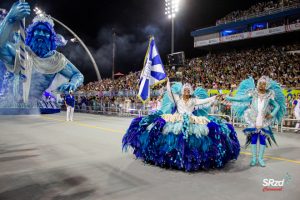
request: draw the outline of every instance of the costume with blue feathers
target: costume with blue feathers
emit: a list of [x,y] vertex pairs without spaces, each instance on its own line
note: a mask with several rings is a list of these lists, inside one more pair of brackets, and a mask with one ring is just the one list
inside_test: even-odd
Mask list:
[[255,83],[253,78],[251,77],[241,82],[237,90],[235,97],[231,97],[227,96],[226,99],[232,102],[232,107],[233,113],[235,117],[243,120],[249,125],[244,131],[247,137],[246,142],[246,148],[250,143],[252,147],[252,160],[250,164],[252,166],[256,165],[256,151],[257,147],[256,144],[259,137],[260,143],[260,149],[258,161],[260,165],[264,167],[265,165],[263,160],[264,150],[267,145],[266,140],[268,141],[269,145],[271,145],[272,141],[277,145],[271,126],[275,123],[280,123],[282,119],[286,112],[285,97],[282,91],[280,84],[266,76],[262,76],[258,81],[258,87],[260,83],[261,84],[265,84],[265,92],[261,92],[256,88]]
[[123,138],[123,151],[131,147],[135,156],[145,162],[167,168],[179,169],[186,171],[195,171],[200,169],[219,168],[223,167],[229,160],[237,159],[240,151],[240,147],[237,135],[232,125],[220,119],[208,116],[211,103],[215,100],[215,97],[209,97],[206,91],[202,88],[198,88],[192,93],[192,88],[189,89],[191,97],[187,102],[183,102],[182,96],[184,87],[181,83],[176,83],[163,95],[162,105],[160,110],[147,116],[134,119]]

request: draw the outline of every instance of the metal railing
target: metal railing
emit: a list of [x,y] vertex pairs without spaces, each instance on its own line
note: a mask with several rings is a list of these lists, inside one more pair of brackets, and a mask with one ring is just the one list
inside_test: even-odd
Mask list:
[[[77,91],[75,94],[75,96],[84,96],[91,97],[89,96],[107,97],[136,97],[138,93],[138,90],[122,90],[118,91],[84,91],[86,92],[81,91]],[[158,96],[162,94],[161,90],[151,90],[151,96]]]
[[[150,107],[144,105],[140,103],[134,103],[129,106],[120,105],[116,104],[102,102],[95,105],[75,105],[75,110],[76,112],[96,114],[105,115],[113,115],[121,117],[139,117],[148,115],[155,111]],[[296,121],[300,123],[300,120],[295,119],[294,120],[290,114],[293,111],[290,107],[284,119],[279,123],[273,123],[272,128],[278,131],[283,132],[283,130],[295,130],[300,131],[300,128],[295,128]],[[243,128],[247,127],[247,123],[245,121],[234,116],[232,110],[231,110],[230,114],[226,114],[219,109],[219,112],[211,113],[207,114],[210,116],[214,116],[222,118],[231,123],[235,127]],[[63,106],[61,110],[66,110]],[[219,108],[222,105],[218,105]]]
[[[150,111],[144,107],[141,106],[141,104],[135,104],[129,107],[125,107],[118,105],[109,103],[105,103],[101,102],[103,103],[99,103],[96,105],[90,105],[86,106],[85,104],[79,105],[75,105],[75,111],[78,112],[95,114],[112,115],[122,116],[126,117],[135,116],[143,116],[149,114]],[[65,110],[65,108],[62,109]]]
[[[300,119],[296,119],[284,118],[281,123],[280,133],[281,132],[283,132],[283,130],[289,130],[300,131],[300,127],[298,128],[294,127],[296,126],[296,123],[300,123]],[[285,125],[286,123],[284,122],[296,122],[294,123],[290,123],[294,125],[292,126],[287,126]]]
[[207,114],[210,116],[214,116],[219,117],[224,119],[228,122],[232,122],[232,117],[228,115],[220,114]]
[[60,107],[60,105],[55,102],[42,100],[40,101],[38,101],[37,104],[40,108],[46,108],[55,109],[59,109]]

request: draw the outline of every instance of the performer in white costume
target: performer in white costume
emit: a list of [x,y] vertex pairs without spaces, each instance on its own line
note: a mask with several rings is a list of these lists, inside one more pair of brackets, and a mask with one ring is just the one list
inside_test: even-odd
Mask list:
[[211,103],[215,101],[216,97],[209,97],[204,89],[198,88],[194,91],[190,84],[175,83],[170,89],[170,84],[168,81],[167,88],[167,92],[163,97],[161,109],[154,113],[144,117],[140,117],[133,120],[123,139],[123,148],[132,147],[137,158],[141,159],[145,162],[163,167],[179,169],[187,171],[195,171],[200,169],[217,168],[222,168],[229,160],[237,159],[240,150],[240,146],[234,130],[233,126],[217,118],[214,118],[207,115],[209,108],[210,110]]
[[[276,143],[272,130],[271,126],[276,120],[279,124],[282,118],[285,114],[286,111],[285,98],[282,92],[282,90],[279,84],[266,76],[262,76],[258,81],[256,89],[255,86],[254,79],[252,78],[247,79],[242,82],[239,87],[237,93],[235,97],[231,97],[227,96],[226,99],[233,102],[232,107],[235,115],[240,118],[243,118],[248,125],[248,128],[244,129],[244,132],[247,136],[246,146],[251,143],[252,155],[252,159],[249,166],[255,166],[258,162],[261,167],[265,167],[264,156],[265,149],[267,145],[266,138],[271,146],[271,139]],[[257,161],[257,145],[258,139],[259,137],[260,145],[259,152]]]

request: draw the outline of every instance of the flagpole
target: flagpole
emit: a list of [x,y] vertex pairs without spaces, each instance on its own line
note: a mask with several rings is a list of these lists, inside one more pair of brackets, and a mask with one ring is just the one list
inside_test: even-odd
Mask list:
[[139,91],[137,96],[144,104],[150,97],[150,87],[160,83],[166,79],[166,75],[162,61],[155,43],[153,35],[149,35],[149,42],[145,58],[144,60],[144,64],[143,69],[140,76],[139,87]]
[[171,54],[175,53],[174,52],[174,19],[172,16],[172,23],[171,38]]
[[[149,50],[152,37],[154,38],[154,36],[153,35],[149,35],[148,38],[148,42],[149,40],[146,54],[147,55]],[[143,66],[142,73],[143,75],[144,68],[146,64],[147,60],[146,61],[147,57],[145,55]]]
[[175,105],[177,111],[177,102],[175,100],[174,94],[173,94],[171,86],[169,79],[168,77],[168,83],[166,84],[169,84],[170,88],[170,92],[172,96],[173,101]]

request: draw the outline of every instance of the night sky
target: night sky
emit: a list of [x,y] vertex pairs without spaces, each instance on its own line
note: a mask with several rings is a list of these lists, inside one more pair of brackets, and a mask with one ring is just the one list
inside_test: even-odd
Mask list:
[[[165,15],[164,6],[165,0],[125,0],[79,1],[79,3],[69,0],[27,0],[33,8],[37,6],[52,16],[58,19],[71,28],[86,43],[93,54],[99,66],[100,73],[103,78],[111,76],[112,56],[112,29],[114,28],[117,33],[116,68],[116,72],[128,73],[130,71],[140,70],[143,64],[143,60],[146,52],[148,40],[148,35],[152,34],[156,37],[156,42],[162,58],[166,61],[166,55],[170,52],[171,28],[171,22]],[[181,0],[180,10],[175,20],[175,51],[184,51],[187,58],[195,57],[201,52],[193,48],[193,39],[190,35],[191,31],[204,27],[214,25],[217,19],[221,18],[232,11],[240,9],[245,9],[258,2],[263,2],[258,0]],[[80,69],[85,76],[85,82],[96,80],[96,76],[90,61],[78,43],[73,43],[69,42],[66,47],[58,50],[62,52]],[[59,25],[55,25],[56,31],[64,36],[68,40],[73,37]],[[0,0],[0,8],[9,9],[14,1],[10,0]]]

